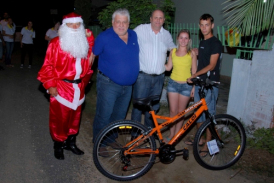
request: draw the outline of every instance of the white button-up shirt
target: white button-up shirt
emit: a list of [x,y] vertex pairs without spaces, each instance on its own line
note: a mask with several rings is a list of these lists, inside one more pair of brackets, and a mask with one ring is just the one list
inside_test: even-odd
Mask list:
[[140,51],[139,53],[140,71],[142,71],[148,74],[161,74],[165,72],[165,68],[164,66],[166,62],[167,52],[169,50],[170,50],[177,47],[176,46],[173,42],[173,40],[171,34],[166,30],[162,27],[160,31],[156,35],[153,31],[151,27],[151,24],[142,24],[138,26],[133,30],[137,33],[139,47]]

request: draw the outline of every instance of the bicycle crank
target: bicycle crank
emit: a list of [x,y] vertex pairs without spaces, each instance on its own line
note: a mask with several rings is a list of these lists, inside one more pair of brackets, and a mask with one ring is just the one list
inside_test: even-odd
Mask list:
[[184,153],[182,155],[184,160],[188,160],[189,156],[189,150],[186,148],[179,150],[172,150],[171,153],[175,153],[176,154],[182,152]]
[[175,147],[171,145],[167,144],[159,148],[159,157],[161,162],[165,164],[167,164],[172,163],[175,159],[176,158]]

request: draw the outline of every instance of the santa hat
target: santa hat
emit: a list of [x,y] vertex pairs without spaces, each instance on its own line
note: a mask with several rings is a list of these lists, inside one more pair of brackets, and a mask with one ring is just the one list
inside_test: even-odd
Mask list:
[[63,20],[62,23],[79,23],[77,22],[83,23],[83,19],[80,17],[82,16],[77,14],[73,12],[71,13],[70,13],[66,15],[63,16]]

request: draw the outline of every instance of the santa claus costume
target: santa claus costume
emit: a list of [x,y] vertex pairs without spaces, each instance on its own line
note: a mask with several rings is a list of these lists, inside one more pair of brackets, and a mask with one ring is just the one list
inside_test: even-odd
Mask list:
[[[43,83],[44,88],[50,91],[53,89],[57,90],[56,95],[51,95],[50,98],[49,125],[51,136],[54,142],[54,154],[57,159],[64,159],[63,149],[70,150],[75,154],[80,155],[85,153],[76,147],[76,136],[78,133],[81,114],[81,106],[85,99],[85,89],[90,79],[93,72],[91,69],[91,63],[89,59],[91,55],[94,42],[94,37],[91,31],[87,30],[88,37],[86,34],[81,16],[75,13],[71,13],[63,17],[63,22],[59,29],[59,36],[51,40],[48,46],[43,66],[38,73],[37,79]],[[78,28],[72,27],[77,24]]]

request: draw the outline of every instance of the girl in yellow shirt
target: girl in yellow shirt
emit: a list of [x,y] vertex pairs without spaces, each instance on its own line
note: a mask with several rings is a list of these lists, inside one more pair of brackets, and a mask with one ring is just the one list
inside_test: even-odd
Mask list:
[[[192,42],[190,38],[190,34],[188,30],[181,30],[177,36],[177,49],[171,50],[167,64],[165,66],[166,71],[170,71],[172,68],[172,72],[168,84],[167,88],[169,104],[170,112],[170,117],[174,116],[185,109],[189,101],[190,97],[194,97],[194,85],[189,85],[187,82],[187,78],[191,77],[196,72],[197,68],[197,57],[195,52],[191,49],[192,45]],[[164,139],[166,142],[170,141],[173,136],[181,129],[184,119],[182,119],[170,127],[170,135]]]

